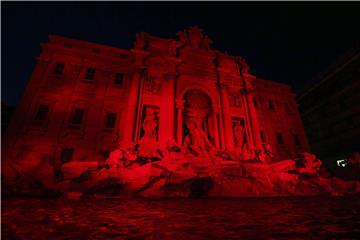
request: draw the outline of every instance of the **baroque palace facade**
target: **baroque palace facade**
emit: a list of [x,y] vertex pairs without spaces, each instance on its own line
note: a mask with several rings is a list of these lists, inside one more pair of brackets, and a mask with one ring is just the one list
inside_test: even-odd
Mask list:
[[260,149],[270,146],[276,159],[294,158],[301,152],[308,150],[307,140],[293,94],[289,86],[271,81],[261,79],[249,73],[249,67],[243,58],[214,50],[210,46],[212,41],[197,27],[191,27],[177,34],[177,39],[164,39],[145,33],[138,33],[133,49],[125,50],[103,45],[51,35],[48,42],[41,45],[42,49],[35,68],[12,119],[3,142],[5,154],[10,158],[21,159],[27,154],[35,153],[47,156],[57,162],[86,161],[101,154],[105,155],[118,147],[127,148],[135,143],[152,148],[161,148],[173,141],[178,145],[189,144],[189,136],[193,128],[201,128],[201,134],[205,135],[209,144],[216,148],[231,151],[241,151],[245,146]]

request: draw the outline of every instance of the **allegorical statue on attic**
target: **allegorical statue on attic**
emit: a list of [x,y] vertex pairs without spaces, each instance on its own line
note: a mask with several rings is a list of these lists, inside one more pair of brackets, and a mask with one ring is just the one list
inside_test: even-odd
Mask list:
[[245,73],[247,74],[249,72],[250,68],[250,67],[246,62],[246,61],[243,57],[239,56],[236,56],[235,59],[239,67],[239,71],[240,70],[242,74]]
[[134,43],[134,49],[139,50],[144,50],[145,42],[145,40],[144,33],[142,32],[136,34],[136,39]]
[[210,49],[210,45],[212,44],[212,40],[206,35],[203,34],[203,30],[197,26],[193,26],[186,30],[178,32],[177,35],[179,40],[178,42],[177,49],[183,47],[187,45],[196,48],[202,48],[207,50]]

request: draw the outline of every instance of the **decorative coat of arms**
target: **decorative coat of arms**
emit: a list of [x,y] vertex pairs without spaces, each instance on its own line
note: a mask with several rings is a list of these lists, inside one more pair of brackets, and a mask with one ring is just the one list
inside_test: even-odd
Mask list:
[[151,92],[151,93],[155,94],[159,94],[161,89],[162,83],[161,79],[156,77],[152,77],[150,76],[145,79],[145,91]]
[[189,30],[185,30],[182,32],[178,32],[177,34],[179,37],[179,42],[184,43],[192,47],[197,48],[209,49],[212,42],[212,41],[208,36],[204,35],[203,30],[197,26],[193,26],[188,29]]

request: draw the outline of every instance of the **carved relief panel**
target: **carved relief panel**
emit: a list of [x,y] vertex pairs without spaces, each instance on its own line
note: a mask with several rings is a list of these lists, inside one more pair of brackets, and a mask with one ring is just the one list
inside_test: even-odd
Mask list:
[[145,78],[144,87],[145,92],[152,94],[159,95],[161,92],[162,84],[163,80],[159,77],[149,76]]

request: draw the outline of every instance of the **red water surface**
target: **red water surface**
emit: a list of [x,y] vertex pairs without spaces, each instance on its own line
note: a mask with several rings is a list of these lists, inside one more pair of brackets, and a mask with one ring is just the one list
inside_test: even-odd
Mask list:
[[150,239],[274,239],[360,239],[360,197],[325,197],[323,198],[253,198],[231,199],[162,199],[158,200],[136,199],[86,199],[77,201],[63,200],[33,199],[6,199],[2,201],[2,239]]

